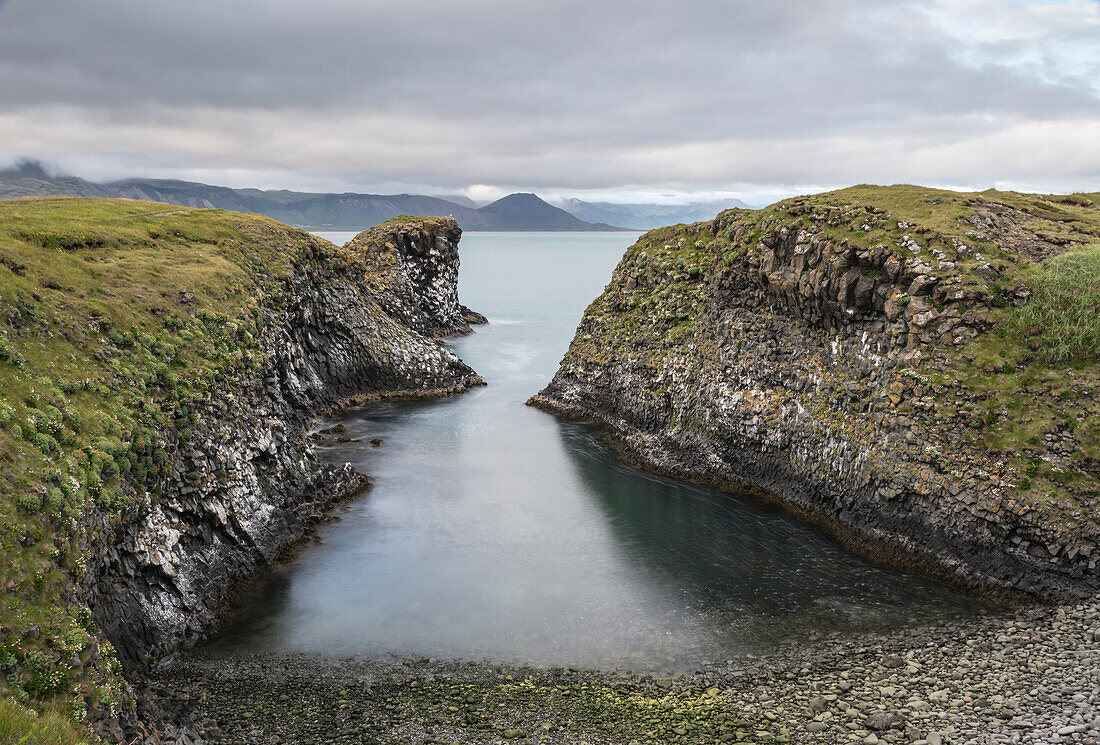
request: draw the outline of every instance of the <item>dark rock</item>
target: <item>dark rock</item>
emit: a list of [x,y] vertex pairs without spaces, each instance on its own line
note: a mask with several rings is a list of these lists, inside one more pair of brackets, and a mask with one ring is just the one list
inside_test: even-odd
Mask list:
[[[711,222],[645,235],[623,260],[602,295],[589,308],[553,381],[528,403],[564,415],[608,424],[622,452],[651,469],[753,493],[810,517],[856,551],[891,564],[929,572],[961,584],[1008,595],[1059,599],[1090,598],[1100,587],[1100,529],[1087,520],[1074,520],[1071,544],[1065,514],[1026,508],[1012,494],[1019,477],[1009,455],[966,444],[989,423],[966,412],[985,406],[984,401],[944,401],[920,378],[950,366],[943,347],[961,347],[992,329],[985,315],[989,293],[972,287],[970,273],[985,260],[978,252],[965,264],[927,256],[929,247],[906,235],[896,245],[859,246],[807,231],[799,217],[786,224],[760,223],[751,215],[725,213]],[[1000,245],[1029,257],[1046,257],[1058,251],[1025,229],[1028,215],[1014,222],[1002,210],[991,218]],[[1096,465],[1080,455],[1072,433],[1063,428],[1041,441],[1051,454],[1085,474]],[[681,264],[702,264],[695,278],[684,276]],[[757,235],[750,244],[722,243],[741,235]],[[940,414],[944,404],[957,411],[948,419]],[[634,290],[625,290],[630,277],[639,278]],[[712,242],[713,250],[698,247],[701,238]],[[910,226],[927,243],[932,238]]]
[[877,712],[867,717],[864,724],[870,729],[877,731],[884,731],[892,729],[903,729],[905,722],[896,712]]

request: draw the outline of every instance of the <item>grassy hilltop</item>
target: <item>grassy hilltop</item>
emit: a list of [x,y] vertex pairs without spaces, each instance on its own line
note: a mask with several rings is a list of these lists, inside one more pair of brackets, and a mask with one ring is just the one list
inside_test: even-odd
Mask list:
[[[97,640],[88,609],[73,600],[90,552],[108,540],[113,525],[145,500],[157,500],[156,479],[170,470],[176,448],[186,446],[194,421],[190,406],[215,394],[231,398],[234,381],[265,361],[260,342],[265,309],[279,307],[295,267],[345,265],[370,269],[362,256],[266,218],[216,210],[166,209],[165,205],[135,201],[56,198],[0,202],[0,485],[0,588],[0,697],[54,711],[78,723],[92,706],[116,707],[123,682],[111,644]],[[15,714],[9,701],[0,708],[0,733]]]

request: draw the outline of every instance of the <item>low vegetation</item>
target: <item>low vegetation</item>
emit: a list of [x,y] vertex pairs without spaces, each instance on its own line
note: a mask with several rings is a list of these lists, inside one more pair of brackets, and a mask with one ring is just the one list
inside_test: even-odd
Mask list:
[[48,709],[41,713],[20,705],[11,698],[0,698],[0,743],[15,745],[87,745],[88,741],[78,733],[67,716]]
[[[265,361],[260,342],[266,310],[280,307],[296,265],[338,259],[343,249],[268,219],[215,210],[165,210],[164,205],[124,200],[59,199],[0,201],[0,485],[0,687],[5,721],[31,721],[19,706],[62,712],[77,726],[92,712],[123,706],[125,682],[110,644],[98,638],[89,610],[74,599],[93,550],[111,540],[112,526],[142,501],[158,499],[158,485],[196,424],[195,406],[216,391],[232,397],[233,382]],[[70,742],[55,723],[57,742]]]
[[[245,745],[278,742],[497,743],[512,741],[523,743],[589,742],[687,745],[725,743],[779,744],[791,741],[785,729],[764,717],[748,716],[719,688],[674,690],[633,680],[616,681],[599,673],[557,670],[544,671],[492,670],[485,666],[471,678],[471,665],[439,669],[426,660],[414,664],[433,671],[421,679],[408,680],[409,665],[379,674],[348,666],[322,678],[293,667],[293,661],[265,661],[263,671],[251,666],[255,659],[219,676],[220,685],[212,688],[205,684],[210,668],[169,670],[169,691],[188,690],[199,703],[195,715],[212,724],[211,736]],[[385,663],[365,662],[366,667]]]
[[1094,363],[1100,360],[1100,243],[1069,251],[1044,262],[1033,274],[1030,284],[1034,295],[1006,318],[1005,327],[1011,334],[1011,341],[1023,347],[1037,359],[1053,364]]

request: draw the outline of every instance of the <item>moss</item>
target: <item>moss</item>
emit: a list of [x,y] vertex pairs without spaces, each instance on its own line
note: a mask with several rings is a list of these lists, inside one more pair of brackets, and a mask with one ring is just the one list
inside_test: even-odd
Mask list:
[[386,740],[417,731],[416,740],[447,742],[505,740],[574,742],[705,743],[727,742],[782,743],[789,739],[776,726],[762,719],[758,723],[741,713],[719,689],[668,691],[625,685],[618,687],[597,681],[571,682],[502,677],[476,682],[418,682],[381,684],[364,689],[334,691],[322,688],[298,697],[265,697],[264,686],[237,687],[231,692],[212,691],[205,711],[216,718],[229,740],[257,741],[282,736],[303,741],[337,729],[348,735],[372,735]]
[[[224,395],[264,362],[264,320],[285,306],[290,287],[307,273],[320,281],[337,271],[372,270],[365,246],[357,253],[265,218],[216,210],[163,210],[163,205],[127,200],[39,199],[0,202],[0,485],[0,544],[3,548],[0,585],[9,589],[0,603],[0,642],[17,650],[20,666],[0,680],[0,692],[28,694],[37,707],[58,706],[80,712],[108,703],[124,687],[108,645],[103,655],[82,657],[83,664],[64,680],[36,666],[66,646],[84,625],[71,598],[90,555],[126,511],[155,499],[150,486],[174,467],[177,446],[188,442],[195,424],[187,415],[214,394]],[[73,692],[71,682],[78,677],[91,684]],[[22,635],[31,625],[40,628],[40,635]]]

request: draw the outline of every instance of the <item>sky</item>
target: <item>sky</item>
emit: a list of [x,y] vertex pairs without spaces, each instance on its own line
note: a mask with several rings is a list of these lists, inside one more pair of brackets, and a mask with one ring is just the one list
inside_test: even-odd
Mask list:
[[181,178],[229,186],[382,193],[462,193],[482,202],[513,191],[611,201],[675,201],[736,197],[751,204],[858,183],[916,183],[960,189],[1002,188],[1047,192],[1100,191],[1100,0],[419,0],[190,0],[178,3],[127,0],[0,0],[0,165],[26,156],[41,159],[57,171],[97,180],[131,177]]

